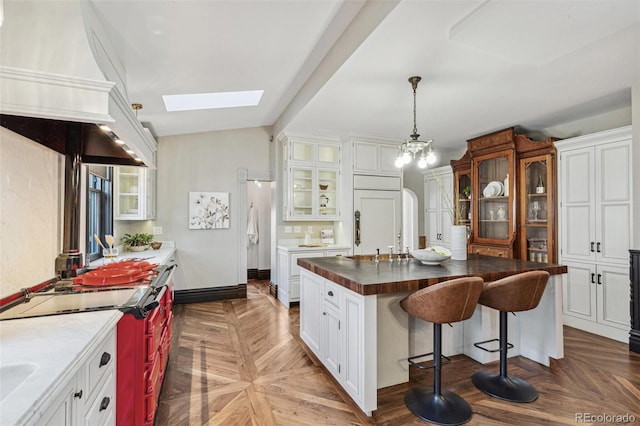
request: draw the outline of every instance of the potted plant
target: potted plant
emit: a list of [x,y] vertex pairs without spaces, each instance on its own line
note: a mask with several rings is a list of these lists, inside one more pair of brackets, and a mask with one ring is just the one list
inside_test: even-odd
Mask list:
[[142,251],[147,249],[149,245],[153,240],[153,235],[146,233],[136,233],[134,234],[124,234],[121,240],[126,247],[131,251]]
[[467,185],[463,190],[462,192],[466,198],[470,198],[471,194],[471,189],[470,185]]

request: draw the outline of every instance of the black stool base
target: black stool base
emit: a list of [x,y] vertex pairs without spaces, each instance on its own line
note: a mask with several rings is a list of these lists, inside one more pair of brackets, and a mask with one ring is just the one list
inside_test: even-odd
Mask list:
[[537,399],[538,393],[535,388],[525,381],[515,377],[503,376],[485,371],[481,371],[472,375],[472,381],[477,388],[489,395],[496,398],[512,402],[523,402],[521,403],[531,402]]
[[472,413],[471,408],[465,400],[453,392],[447,391],[441,391],[440,395],[433,393],[433,387],[420,387],[409,390],[405,395],[405,404],[413,414],[425,421],[441,425],[458,425],[466,423],[470,420]]

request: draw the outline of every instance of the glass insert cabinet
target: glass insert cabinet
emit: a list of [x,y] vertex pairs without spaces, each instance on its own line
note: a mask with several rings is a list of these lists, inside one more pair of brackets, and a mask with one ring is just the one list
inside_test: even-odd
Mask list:
[[467,224],[470,228],[468,244],[468,253],[530,260],[551,263],[557,261],[556,228],[556,150],[554,144],[555,138],[549,137],[541,141],[532,140],[525,135],[517,135],[512,127],[467,140],[468,149],[460,159],[451,161],[454,174],[454,188],[457,224]]
[[497,256],[506,257],[513,257],[512,245],[515,238],[514,195],[511,190],[508,175],[514,176],[514,153],[511,149],[497,152],[483,155],[473,158],[473,198],[478,201],[472,205],[472,239],[473,243],[472,253],[487,254],[495,252]]
[[292,136],[282,138],[284,194],[283,220],[340,220],[340,187],[341,147],[339,141],[327,139],[311,139],[307,137],[297,137]]
[[555,204],[554,178],[553,155],[547,154],[520,160],[520,193],[522,194],[520,206],[520,257],[531,261],[549,263],[554,263],[556,259],[556,245],[554,236],[555,222],[554,208]]

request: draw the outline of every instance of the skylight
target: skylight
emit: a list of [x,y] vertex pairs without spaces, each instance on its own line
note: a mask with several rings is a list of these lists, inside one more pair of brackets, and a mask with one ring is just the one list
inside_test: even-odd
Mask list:
[[166,110],[169,112],[208,109],[227,108],[249,106],[255,106],[259,104],[264,91],[262,90],[254,90],[252,91],[218,92],[214,93],[185,94],[179,95],[163,95]]

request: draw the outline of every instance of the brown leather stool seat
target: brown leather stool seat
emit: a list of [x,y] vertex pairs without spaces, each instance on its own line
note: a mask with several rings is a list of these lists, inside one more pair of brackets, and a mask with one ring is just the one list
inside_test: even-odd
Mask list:
[[405,395],[405,403],[411,412],[423,420],[442,425],[454,425],[466,423],[470,420],[472,412],[468,403],[455,393],[441,389],[441,349],[442,345],[441,334],[442,323],[451,323],[466,320],[472,316],[483,288],[483,279],[476,277],[469,277],[442,282],[414,292],[400,302],[401,307],[409,314],[428,322],[432,322],[434,327],[433,342],[433,357],[434,379],[433,387],[419,387],[409,390]]
[[500,373],[496,374],[486,371],[478,372],[472,376],[473,383],[482,391],[496,398],[514,402],[531,402],[538,398],[538,393],[530,384],[519,378],[508,376],[507,371],[507,353],[509,348],[513,346],[508,343],[507,328],[507,312],[519,312],[533,309],[538,306],[549,278],[549,273],[545,271],[530,271],[501,279],[496,281],[485,283],[479,300],[480,304],[500,311],[499,323],[500,329],[500,338],[477,343],[475,346],[486,351],[493,352],[497,350],[487,350],[480,345],[499,340],[500,364]]

